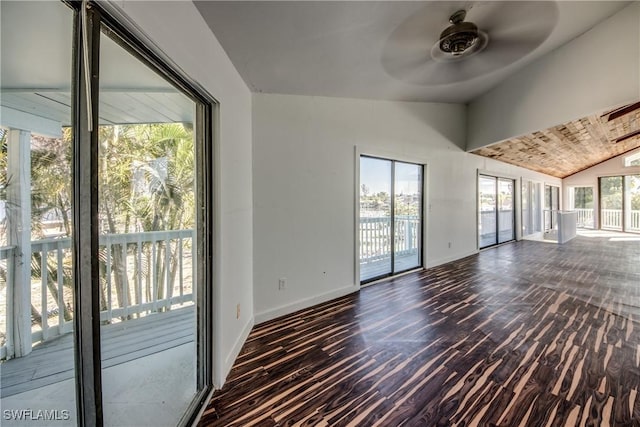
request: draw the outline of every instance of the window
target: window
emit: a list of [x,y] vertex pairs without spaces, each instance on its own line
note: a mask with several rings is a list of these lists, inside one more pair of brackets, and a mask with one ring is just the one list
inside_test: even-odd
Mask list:
[[[94,3],[85,11],[79,2],[2,2],[2,83],[0,137],[0,227],[4,227],[0,243],[0,341],[3,409],[56,410],[57,425],[93,425],[188,424],[211,387],[212,264],[204,261],[210,257],[213,238],[211,205],[212,99],[166,65]],[[36,372],[32,377],[19,372]]]
[[594,191],[593,187],[573,187],[569,189],[569,209],[577,212],[577,226],[584,228],[594,228]]
[[422,266],[422,210],[423,166],[405,162],[362,156],[360,160],[359,216],[359,247],[360,281],[364,283],[380,278],[406,271]]
[[624,166],[627,167],[640,166],[640,152],[631,155],[624,158]]

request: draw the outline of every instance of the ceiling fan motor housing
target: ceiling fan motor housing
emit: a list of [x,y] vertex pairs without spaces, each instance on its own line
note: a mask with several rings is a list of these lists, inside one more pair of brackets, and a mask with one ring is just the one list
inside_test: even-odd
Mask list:
[[441,51],[454,55],[454,56],[461,55],[475,44],[478,39],[478,29],[476,25],[470,22],[463,22],[466,15],[466,11],[462,10],[453,14],[450,19],[451,25],[444,30],[441,34],[439,44]]

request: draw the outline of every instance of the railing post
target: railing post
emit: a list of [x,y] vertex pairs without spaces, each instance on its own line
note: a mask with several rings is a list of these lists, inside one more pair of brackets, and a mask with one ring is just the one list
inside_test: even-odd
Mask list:
[[6,279],[6,298],[5,302],[6,306],[6,343],[5,341],[6,352],[5,356],[7,360],[15,357],[14,338],[14,331],[13,320],[14,322],[12,300],[13,302],[14,272],[15,263],[14,260],[14,256],[16,249],[11,246],[4,248],[0,248],[0,259],[5,259],[7,264]]
[[7,152],[8,168],[7,205],[8,245],[16,247],[13,258],[7,262],[13,262],[14,280],[12,301],[7,302],[12,305],[13,321],[13,340],[15,356],[20,357],[28,355],[31,351],[32,344],[31,331],[31,183],[30,148],[31,136],[29,131],[10,129],[8,136]]

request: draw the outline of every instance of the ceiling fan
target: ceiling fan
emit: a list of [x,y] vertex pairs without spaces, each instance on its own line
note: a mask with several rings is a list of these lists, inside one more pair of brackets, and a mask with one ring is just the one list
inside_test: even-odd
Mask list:
[[517,1],[496,2],[459,3],[461,2],[431,2],[401,23],[388,38],[384,46],[381,59],[384,69],[393,77],[408,83],[427,86],[444,85],[473,79],[508,66],[533,51],[549,36],[557,21],[557,5],[553,2]]
[[433,46],[430,53],[432,58],[437,61],[458,61],[469,57],[483,50],[487,46],[489,39],[487,33],[479,30],[477,26],[473,23],[464,21],[467,13],[465,9],[460,9],[452,14],[449,19],[451,25],[441,32],[439,39]]

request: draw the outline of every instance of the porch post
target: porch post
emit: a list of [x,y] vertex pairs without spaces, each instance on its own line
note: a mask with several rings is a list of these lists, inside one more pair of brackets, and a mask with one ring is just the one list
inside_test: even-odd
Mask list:
[[8,245],[16,247],[13,260],[14,264],[13,284],[7,284],[13,287],[13,296],[12,301],[7,301],[8,311],[11,315],[12,322],[14,351],[16,357],[27,356],[31,351],[32,346],[31,325],[31,180],[30,147],[31,135],[29,131],[14,129],[9,129],[7,149],[8,160],[7,213],[8,235]]

